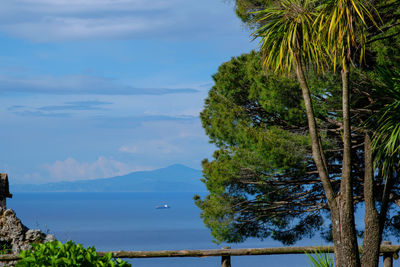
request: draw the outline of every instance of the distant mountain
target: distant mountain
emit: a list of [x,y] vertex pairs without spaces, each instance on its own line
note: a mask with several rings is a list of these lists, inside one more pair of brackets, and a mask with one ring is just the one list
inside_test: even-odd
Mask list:
[[12,192],[200,192],[206,190],[204,184],[200,181],[202,174],[200,170],[193,169],[180,164],[176,164],[168,167],[150,171],[144,171],[134,172],[126,175],[108,178],[89,180],[83,180],[67,182],[61,182],[42,184],[17,184],[9,186]]

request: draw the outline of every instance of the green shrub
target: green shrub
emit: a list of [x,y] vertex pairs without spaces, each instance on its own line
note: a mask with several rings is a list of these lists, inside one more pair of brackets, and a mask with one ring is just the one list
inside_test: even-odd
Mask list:
[[113,260],[111,253],[108,253],[104,256],[99,256],[96,252],[94,247],[85,248],[80,244],[76,244],[70,240],[64,244],[58,241],[55,241],[42,244],[33,244],[32,250],[22,251],[19,256],[21,258],[16,265],[16,267],[40,267],[44,266],[65,267],[73,267],[77,266],[84,267],[127,267],[132,265],[120,259]]
[[334,264],[333,257],[332,257],[326,253],[324,253],[318,249],[317,250],[316,249],[312,255],[306,253],[310,261],[311,266],[314,267],[334,267]]

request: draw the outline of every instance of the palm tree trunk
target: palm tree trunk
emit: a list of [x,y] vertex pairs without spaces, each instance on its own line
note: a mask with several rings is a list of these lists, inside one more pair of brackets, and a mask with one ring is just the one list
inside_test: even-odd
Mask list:
[[[373,195],[373,179],[367,179],[367,176],[373,177],[373,170],[371,166],[373,165],[373,160],[371,159],[369,167],[366,159],[365,164],[365,168],[366,172],[364,182],[365,210],[365,229],[363,245],[362,267],[375,267],[379,265],[379,256],[380,244],[382,240],[382,235],[388,210],[390,193],[393,187],[393,177],[390,172],[386,180],[385,187],[381,201],[381,205],[380,212],[378,213],[375,206],[375,199]],[[365,145],[365,154],[370,153],[372,154],[370,144],[371,141],[366,138]],[[366,147],[369,142],[369,151]]]
[[325,192],[329,204],[336,208],[335,195],[331,184],[329,179],[329,175],[326,164],[326,160],[322,149],[316,124],[315,117],[312,104],[311,96],[307,82],[304,73],[302,66],[300,57],[296,55],[295,60],[296,74],[301,88],[307,116],[308,124],[312,147],[312,152],[314,161],[318,170]]
[[373,162],[371,142],[371,134],[366,132],[364,142],[364,163],[365,167],[364,180],[364,188],[365,210],[365,215],[364,219],[365,223],[365,227],[363,243],[363,252],[361,261],[362,267],[378,267],[379,263],[379,252],[381,240],[382,236],[380,230],[380,224],[379,215],[375,205],[374,187],[373,172]]
[[399,173],[397,168],[397,170],[393,170],[392,173],[389,173],[384,186],[383,194],[381,202],[381,206],[379,216],[379,233],[381,238],[382,238],[382,234],[383,232],[386,219],[389,206],[389,203],[390,193],[392,190],[394,185],[394,181],[393,172]]
[[350,97],[349,74],[349,68],[345,64],[341,73],[342,79],[342,100],[343,122],[343,142],[344,146],[343,151],[342,172],[342,176],[340,188],[339,205],[339,216],[341,228],[340,235],[340,242],[343,248],[343,254],[342,256],[344,261],[348,267],[356,267],[360,266],[360,262],[358,248],[355,226],[352,183],[351,170],[351,140],[350,117]]
[[341,242],[342,238],[341,239],[342,226],[340,218],[340,214],[336,197],[331,184],[325,158],[321,144],[315,119],[310,91],[305,77],[300,55],[296,54],[294,58],[297,78],[301,88],[306,111],[310,136],[312,147],[312,152],[314,161],[318,170],[319,175],[324,189],[325,195],[328,201],[328,205],[330,209],[332,225],[332,231],[334,243],[335,259],[335,265],[338,267],[347,267],[343,252],[343,246]]

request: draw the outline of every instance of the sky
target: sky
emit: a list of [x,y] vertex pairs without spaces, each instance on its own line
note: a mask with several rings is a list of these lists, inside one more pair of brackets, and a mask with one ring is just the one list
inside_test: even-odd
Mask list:
[[1,2],[0,12],[0,121],[2,128],[0,135],[0,172],[9,173],[10,183],[42,183],[111,177],[137,171],[155,169],[178,163],[200,170],[203,158],[210,158],[215,148],[208,141],[199,118],[208,90],[213,86],[212,75],[217,72],[218,66],[236,56],[256,48],[257,44],[251,41],[250,32],[235,16],[233,2],[220,0],[15,0]]

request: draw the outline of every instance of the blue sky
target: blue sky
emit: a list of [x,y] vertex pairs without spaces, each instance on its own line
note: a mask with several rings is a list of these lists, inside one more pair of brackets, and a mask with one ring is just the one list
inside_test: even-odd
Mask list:
[[203,130],[198,116],[208,91],[212,85],[211,76],[222,62],[255,48],[257,44],[250,42],[249,32],[235,16],[232,2],[219,0],[14,0],[0,3],[0,102],[2,130],[0,134],[0,170],[8,173],[12,183],[41,183],[53,181],[91,179],[121,175],[134,171],[154,169],[177,163],[200,169],[201,160],[212,155],[213,148]]

